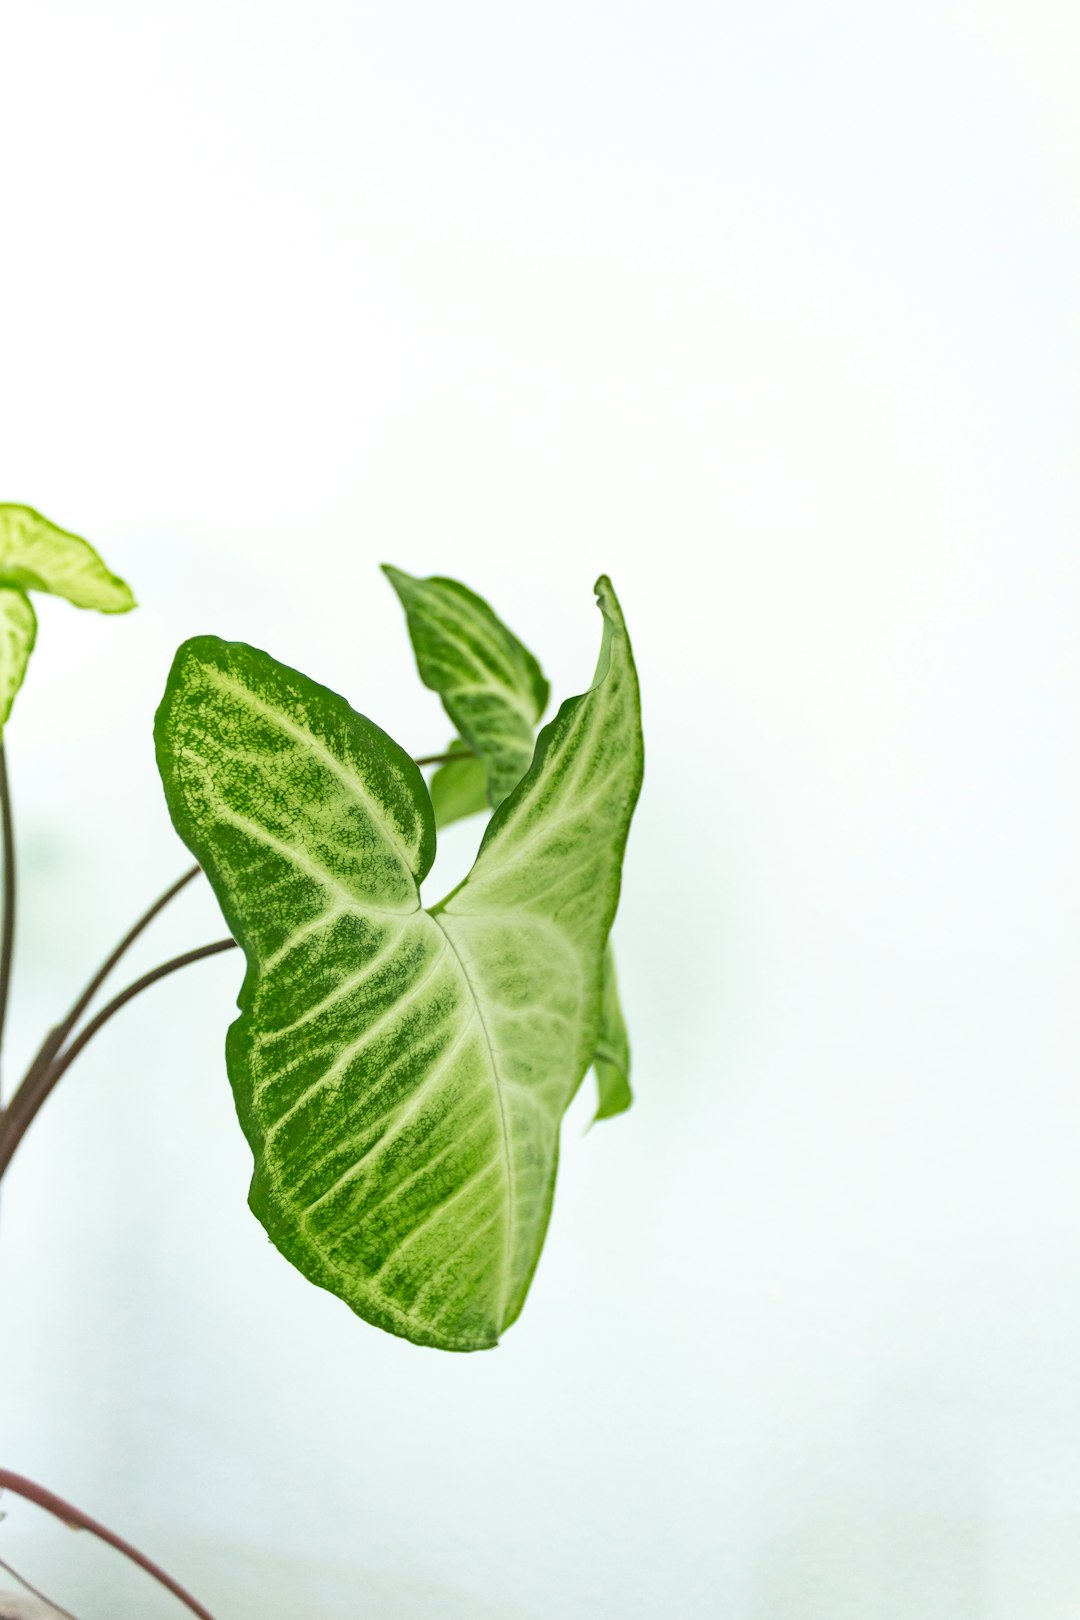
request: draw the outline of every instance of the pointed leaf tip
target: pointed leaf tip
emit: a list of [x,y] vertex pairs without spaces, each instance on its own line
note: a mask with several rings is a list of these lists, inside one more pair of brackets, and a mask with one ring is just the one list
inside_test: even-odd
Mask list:
[[625,628],[625,621],[620,602],[610,577],[604,573],[597,580],[594,587],[597,603],[605,617],[621,628]]

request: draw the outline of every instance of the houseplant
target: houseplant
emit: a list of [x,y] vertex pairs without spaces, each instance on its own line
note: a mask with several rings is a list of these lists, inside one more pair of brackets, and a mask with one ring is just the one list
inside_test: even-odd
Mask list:
[[[595,681],[535,735],[549,692],[537,661],[481,598],[453,580],[385,570],[403,606],[422,680],[439,695],[457,734],[445,752],[415,760],[342,698],[256,648],[201,635],[178,649],[155,722],[157,760],[173,825],[199,862],[147,910],[51,1031],[0,1116],[0,1179],[51,1091],[91,1038],[132,998],[177,969],[239,945],[248,964],[225,1054],[239,1119],[255,1158],[248,1203],[284,1257],[367,1321],[420,1345],[457,1352],[489,1348],[522,1311],[551,1213],[561,1119],[590,1065],[598,1078],[598,1119],[629,1106],[629,1054],[609,942],[625,845],[643,769],[638,685],[622,612],[607,578],[596,585],[603,630]],[[129,611],[135,598],[88,544],[25,507],[0,506],[0,721],[6,721],[34,646],[33,589],[103,612]],[[107,976],[162,908],[203,870],[232,932],[160,965],[86,1017]],[[419,888],[433,861],[437,827],[482,812],[489,816],[471,872],[446,898],[425,909]],[[0,943],[0,1037],[10,978],[15,918],[15,848],[6,764],[0,741],[0,805],[6,877]],[[0,1469],[0,1482],[118,1545],[202,1616],[209,1612],[147,1559],[45,1488]]]

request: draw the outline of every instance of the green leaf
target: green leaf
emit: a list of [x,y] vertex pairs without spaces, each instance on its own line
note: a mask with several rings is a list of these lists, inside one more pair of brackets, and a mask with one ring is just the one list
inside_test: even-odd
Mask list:
[[622,616],[607,580],[597,586],[605,630],[595,683],[542,730],[529,772],[491,818],[470,876],[432,912],[421,909],[419,885],[432,865],[435,841],[432,804],[417,767],[389,737],[332,693],[247,645],[200,637],[179,649],[156,721],[158,760],[174,824],[209,876],[249,964],[226,1049],[240,1120],[256,1157],[249,1203],[281,1251],[313,1281],[337,1294],[365,1319],[421,1344],[462,1351],[489,1347],[520,1312],[540,1252],[551,1207],[562,1117],[592,1059],[600,1020],[603,952],[618,899],[623,849],[643,770],[637,681]]
[[[536,660],[483,600],[456,582],[441,578],[418,580],[384,564],[384,569],[402,600],[422,679],[442,696],[445,708],[470,739],[451,743],[451,751],[472,746],[478,758],[443,765],[431,780],[431,793],[438,828],[484,809],[489,796],[493,805],[521,779],[532,756],[534,725],[548,699],[548,688]],[[609,949],[600,1047],[593,1060],[601,1102],[594,1122],[630,1108],[629,1047]],[[485,723],[469,732],[466,718],[471,703]],[[536,708],[531,724],[526,718]]]
[[36,637],[36,617],[30,599],[21,591],[0,585],[0,730],[5,725],[9,717],[14,699],[23,681]]
[[85,540],[59,528],[28,506],[0,503],[0,584],[25,591],[37,590],[62,597],[75,606],[111,614],[129,611],[137,604],[128,584],[109,571],[98,554]]
[[616,1115],[629,1109],[634,1099],[630,1085],[630,1056],[629,1041],[619,996],[613,955],[610,942],[604,956],[600,1024],[593,1062],[598,1091],[598,1104],[593,1123]]
[[427,686],[438,693],[461,737],[486,765],[490,802],[497,807],[525,774],[533,755],[535,727],[548,702],[549,687],[535,658],[502,622],[484,600],[458,582],[442,577],[418,578],[385,564],[384,570],[402,602],[421,677]]
[[435,772],[430,783],[430,791],[437,829],[446,826],[455,821],[489,809],[488,778],[484,762],[471,752],[461,739],[455,739],[450,745],[448,752],[462,756],[441,765]]

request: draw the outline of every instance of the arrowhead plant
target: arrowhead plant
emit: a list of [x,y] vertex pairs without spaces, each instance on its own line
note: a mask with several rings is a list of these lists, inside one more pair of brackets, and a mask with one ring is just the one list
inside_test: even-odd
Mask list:
[[[547,686],[530,658],[530,703],[517,726],[503,725],[512,665],[481,662],[493,640],[470,642],[477,680],[453,687],[454,718],[484,761],[495,809],[470,873],[450,896],[425,909],[420,890],[436,853],[435,815],[420,769],[393,740],[341,698],[254,648],[203,636],[183,644],[174,663],[156,725],[158,760],[174,825],[207,874],[249,965],[225,1051],[239,1116],[256,1159],[250,1205],[286,1258],[369,1321],[419,1343],[457,1351],[489,1347],[520,1313],[543,1243],[553,1195],[561,1120],[594,1056],[603,1014],[605,949],[618,898],[623,850],[641,779],[642,756],[637,682],[622,615],[608,580],[597,583],[604,633],[596,677],[589,691],[565,702],[512,786],[509,759],[521,765],[526,712],[535,720]],[[498,621],[463,588],[436,581],[441,599],[468,603],[470,620],[448,619],[437,662],[424,641],[426,669],[466,676],[458,625]]]
[[[367,1321],[422,1346],[461,1351],[490,1348],[522,1312],[552,1211],[562,1120],[590,1066],[598,1088],[597,1120],[631,1105],[629,1047],[609,937],[618,902],[624,849],[644,770],[638,684],[624,617],[609,579],[596,582],[602,640],[593,682],[541,725],[550,690],[537,660],[481,597],[451,578],[417,578],[389,565],[384,570],[404,609],[420,676],[440,700],[455,734],[444,753],[414,759],[351,702],[256,647],[201,634],[177,650],[154,725],[157,763],[173,825],[198,862],[139,919],[47,1038],[0,1118],[0,1178],[48,1095],[88,1041],[133,996],[184,965],[239,945],[246,961],[237,1017],[225,1039],[225,1066],[254,1163],[248,1203],[283,1256]],[[8,716],[35,641],[32,589],[110,614],[131,609],[135,598],[89,545],[23,506],[0,506],[0,729]],[[168,901],[202,870],[213,887],[231,935],[161,964],[82,1021],[108,973]],[[442,899],[424,893],[440,827],[469,816],[487,817],[469,874]],[[14,854],[4,749],[0,739],[0,793],[5,855],[3,934],[0,938],[0,1036],[6,1004],[14,923]],[[207,1612],[140,1555],[134,1555],[198,1614]],[[56,1513],[59,1499],[23,1480],[34,1498]]]

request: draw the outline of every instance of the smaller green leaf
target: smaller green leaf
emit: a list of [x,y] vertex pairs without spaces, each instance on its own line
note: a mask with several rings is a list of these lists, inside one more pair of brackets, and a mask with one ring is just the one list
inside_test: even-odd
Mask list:
[[30,600],[23,592],[9,587],[0,586],[0,729],[5,725],[9,717],[14,699],[23,681],[36,637],[36,617]]
[[632,1104],[633,1096],[629,1081],[630,1069],[630,1047],[619,996],[612,949],[609,942],[604,956],[600,1024],[593,1059],[593,1066],[598,1088],[598,1106],[593,1122],[612,1117],[627,1110]]
[[473,753],[461,739],[454,739],[447,752],[462,756],[440,766],[432,777],[429,788],[435,815],[436,828],[442,828],[455,821],[489,809],[487,770],[483,761]]
[[533,759],[535,726],[547,703],[550,689],[537,661],[483,599],[457,581],[438,576],[421,579],[385,564],[383,569],[402,602],[421,677],[425,684],[440,695],[444,708],[463,739],[485,764],[491,806],[497,807],[520,781]]
[[97,552],[83,539],[58,527],[28,506],[0,503],[0,585],[24,591],[37,590],[64,598],[74,606],[109,613],[127,612],[136,606],[130,587],[107,568]]

